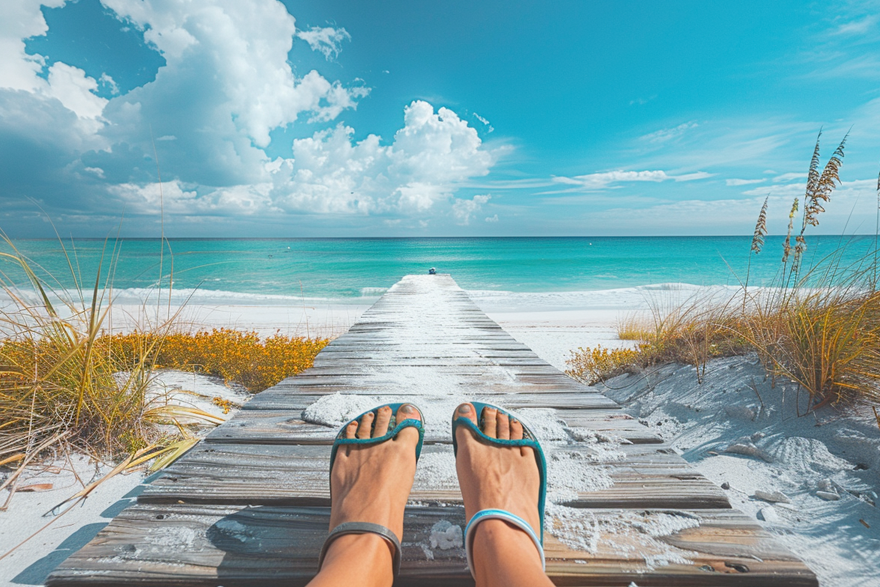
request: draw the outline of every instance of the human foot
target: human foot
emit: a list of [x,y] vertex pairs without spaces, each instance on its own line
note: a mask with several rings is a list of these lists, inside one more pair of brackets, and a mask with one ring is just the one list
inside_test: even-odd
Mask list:
[[[418,452],[421,444],[423,426],[401,425],[405,420],[422,421],[421,413],[411,404],[401,404],[395,414],[389,405],[382,406],[365,414],[345,427],[335,440],[331,460],[331,502],[330,533],[319,558],[319,572],[308,587],[326,587],[358,583],[363,587],[386,587],[391,585],[399,567],[404,508],[413,483]],[[396,435],[386,439],[381,438],[396,431]]]
[[[416,465],[416,449],[420,436],[418,428],[410,426],[399,431],[395,437],[377,444],[343,444],[337,447],[331,473],[331,506],[330,529],[346,522],[362,522],[378,524],[390,529],[400,540],[402,535],[404,507],[412,487]],[[422,420],[419,411],[411,404],[402,404],[396,414],[386,405],[365,414],[361,418],[350,423],[341,434],[341,438],[363,440],[382,437],[388,433],[394,414],[397,423],[407,420]]]
[[[456,429],[457,454],[456,466],[468,520],[481,510],[496,509],[507,511],[524,519],[540,535],[541,522],[538,504],[541,480],[534,449],[530,447],[500,446],[484,442],[466,427],[460,426]],[[486,436],[503,440],[523,440],[523,423],[493,408],[485,407],[480,419],[473,405],[468,403],[458,407],[454,417],[468,419],[475,423]]]
[[[496,584],[497,571],[490,576],[479,569],[497,569],[502,561],[508,561],[523,572],[519,579],[531,574],[542,583],[546,580],[541,549],[535,547],[542,530],[540,504],[542,479],[538,461],[541,457],[531,446],[502,446],[480,437],[467,425],[460,425],[455,428],[456,466],[467,518],[471,520],[486,510],[501,510],[521,519],[530,527],[534,536],[515,522],[487,518],[472,529],[473,555],[472,570],[479,586]],[[480,415],[472,403],[459,405],[453,418],[471,421],[487,437],[504,441],[524,440],[525,430],[521,422],[492,407],[484,406]]]

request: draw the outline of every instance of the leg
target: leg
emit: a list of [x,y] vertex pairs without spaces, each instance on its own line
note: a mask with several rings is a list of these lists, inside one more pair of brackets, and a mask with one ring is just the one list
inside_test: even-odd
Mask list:
[[[533,449],[528,447],[504,447],[487,445],[479,441],[464,426],[455,430],[458,447],[456,465],[467,518],[484,509],[500,509],[508,511],[526,520],[536,532],[540,531],[541,521],[537,506],[540,489],[540,475]],[[477,587],[552,587],[552,583],[542,569],[540,557],[534,544],[524,531],[501,520],[488,520],[479,524],[475,529],[473,554]],[[524,438],[522,424],[495,410],[486,408],[483,414],[482,431],[491,438],[518,439]],[[472,404],[463,404],[457,408],[456,417],[465,417],[480,422]]]
[[[404,508],[413,483],[416,465],[415,451],[419,432],[414,428],[404,428],[394,439],[372,446],[342,446],[337,454],[331,474],[331,529],[342,523],[351,521],[376,523],[391,529],[400,540],[402,536]],[[343,535],[331,543],[320,571],[310,583],[308,587],[389,587],[392,583],[392,549],[386,541],[374,534]],[[359,423],[354,422],[344,431],[348,438],[363,438],[378,437],[387,433],[391,416],[391,408],[383,406],[375,417],[372,413],[366,414]],[[418,411],[406,404],[398,410],[398,419],[418,419]],[[375,418],[375,427],[370,431]]]

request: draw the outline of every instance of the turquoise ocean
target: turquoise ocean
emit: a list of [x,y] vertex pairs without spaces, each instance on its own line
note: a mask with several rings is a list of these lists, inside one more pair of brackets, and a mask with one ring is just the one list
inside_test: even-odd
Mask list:
[[[100,267],[105,277],[112,271],[114,290],[143,291],[173,279],[173,289],[256,299],[276,296],[345,301],[376,297],[406,274],[427,272],[432,266],[440,273],[450,273],[463,289],[520,292],[557,292],[592,291],[674,283],[698,285],[737,285],[749,273],[749,284],[770,286],[779,272],[783,238],[769,236],[761,255],[752,255],[749,267],[751,237],[414,238],[342,239],[170,239],[163,248],[160,239],[82,240],[15,240],[16,248],[66,289],[75,284],[65,254],[89,290]],[[807,266],[833,256],[841,267],[854,263],[874,249],[874,235],[859,237],[815,236],[808,239]],[[5,259],[0,266],[8,281],[21,283],[24,275]]]

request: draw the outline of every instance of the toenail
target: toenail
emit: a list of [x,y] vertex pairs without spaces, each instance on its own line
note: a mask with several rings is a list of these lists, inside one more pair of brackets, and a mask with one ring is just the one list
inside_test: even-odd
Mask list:
[[400,411],[405,414],[410,414],[414,412],[414,410],[413,406],[407,404],[403,406],[402,406]]
[[459,413],[462,414],[467,414],[471,413],[471,407],[468,403],[459,407]]

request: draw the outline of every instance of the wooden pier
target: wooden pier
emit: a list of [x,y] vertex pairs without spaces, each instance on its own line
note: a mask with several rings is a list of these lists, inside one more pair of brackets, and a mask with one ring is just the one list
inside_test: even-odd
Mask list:
[[[336,429],[305,421],[304,410],[328,394],[367,395],[382,401],[405,398],[426,409],[429,405],[443,405],[442,422],[429,421],[434,413],[428,408],[426,443],[405,518],[400,585],[473,585],[462,549],[431,546],[432,528],[442,520],[464,528],[465,521],[459,488],[431,471],[453,459],[449,423],[454,403],[468,397],[531,413],[550,414],[569,438],[545,444],[552,467],[555,455],[583,459],[611,480],[601,486],[569,495],[548,520],[546,537],[547,571],[557,585],[576,586],[816,586],[818,580],[804,564],[780,546],[755,521],[732,509],[723,491],[694,470],[668,446],[602,394],[565,376],[501,329],[480,310],[448,275],[406,276],[375,303],[347,333],[333,341],[317,356],[313,368],[256,396],[240,412],[152,482],[133,505],[122,512],[87,545],[62,563],[47,580],[50,587],[95,585],[246,586],[305,585],[315,573],[319,550],[328,530],[329,510],[328,472],[330,447]],[[612,460],[596,459],[596,450],[605,441],[618,455]],[[586,529],[579,536],[563,526],[571,516]]]

